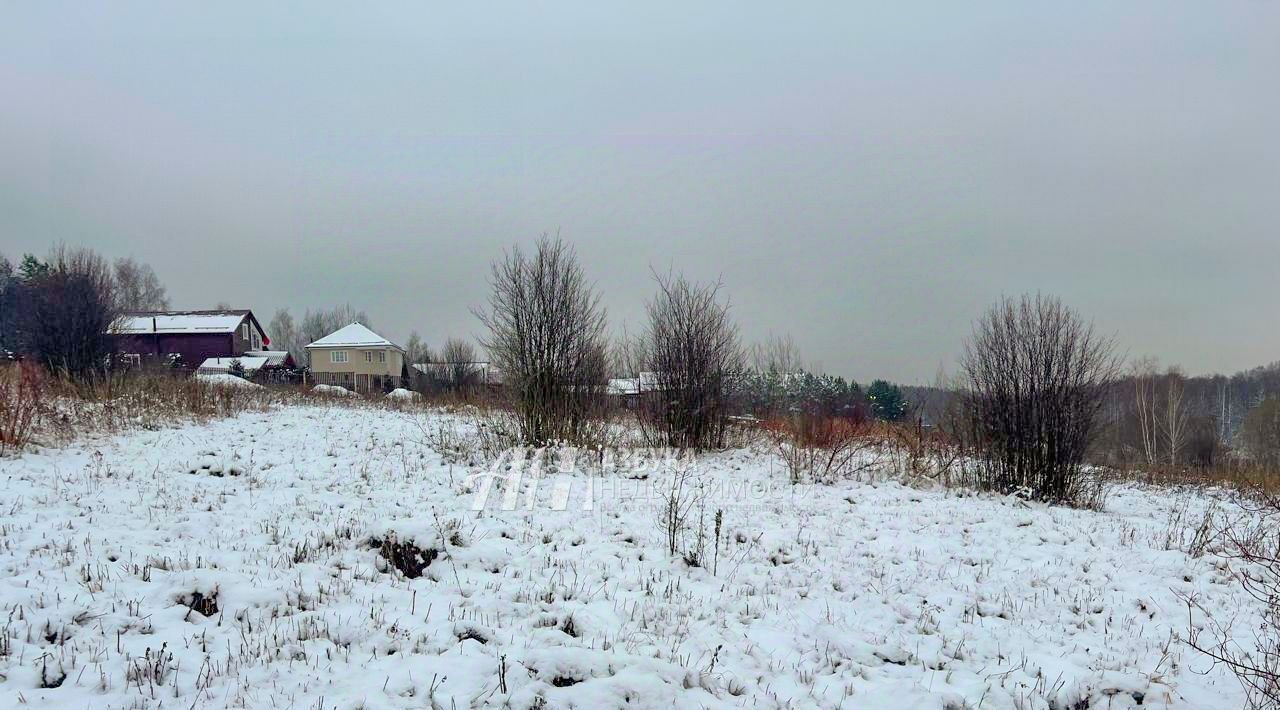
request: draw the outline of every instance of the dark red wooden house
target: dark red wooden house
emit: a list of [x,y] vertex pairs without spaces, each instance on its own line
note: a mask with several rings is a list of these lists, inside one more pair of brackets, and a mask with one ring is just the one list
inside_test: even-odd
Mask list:
[[210,358],[231,358],[244,356],[247,352],[264,350],[271,342],[250,310],[202,310],[195,311],[133,312],[122,315],[111,328],[117,351],[125,361],[135,365],[167,364],[176,360],[186,369],[193,370]]

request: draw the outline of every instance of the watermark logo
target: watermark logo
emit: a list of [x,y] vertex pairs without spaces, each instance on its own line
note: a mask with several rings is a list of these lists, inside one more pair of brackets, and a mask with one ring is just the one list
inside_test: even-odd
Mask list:
[[477,512],[490,508],[505,511],[527,510],[578,511],[618,510],[645,507],[657,509],[669,504],[672,496],[693,496],[716,508],[775,506],[795,502],[808,496],[813,487],[793,485],[781,477],[750,478],[728,470],[701,471],[698,457],[690,450],[651,448],[589,450],[570,447],[529,449],[516,447],[505,451],[485,470],[470,474],[465,481],[473,496],[471,510]]
[[[470,474],[466,480],[473,493],[472,511],[480,511],[486,508],[495,489],[499,489],[500,510],[515,511],[523,499],[525,508],[531,510],[539,503],[539,491],[545,476],[552,479],[551,494],[548,503],[551,510],[562,511],[567,510],[576,478],[580,484],[590,485],[590,480],[570,475],[575,471],[578,450],[573,448],[557,449],[536,449],[512,448],[502,453],[490,466],[488,470]],[[583,510],[593,510],[593,495],[583,497]]]

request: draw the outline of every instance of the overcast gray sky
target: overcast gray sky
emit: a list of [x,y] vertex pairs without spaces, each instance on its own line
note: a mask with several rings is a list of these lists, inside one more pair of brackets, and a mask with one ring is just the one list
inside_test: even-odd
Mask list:
[[431,343],[479,331],[469,309],[485,300],[487,264],[507,246],[555,229],[572,242],[604,293],[613,324],[639,329],[652,266],[724,281],[747,340],[790,332],[808,360],[842,375],[923,383],[954,362],[973,318],[1000,295],[1040,290],[1060,296],[1137,354],[1149,353],[1197,372],[1232,371],[1280,359],[1280,2],[958,3],[562,3],[468,3],[247,5],[176,9],[172,5],[7,3],[0,16],[0,252],[11,257],[61,241],[150,262],[168,286],[175,307],[198,308],[226,301],[269,318],[274,309],[349,304],[368,311],[378,331],[401,341],[415,328]]

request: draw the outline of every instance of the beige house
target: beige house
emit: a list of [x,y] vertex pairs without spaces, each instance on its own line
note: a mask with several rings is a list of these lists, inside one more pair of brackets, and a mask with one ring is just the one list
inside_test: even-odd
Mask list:
[[401,387],[404,380],[405,361],[403,349],[359,323],[352,323],[306,346],[310,362],[311,374],[314,384],[337,385],[357,392],[380,392],[388,388]]

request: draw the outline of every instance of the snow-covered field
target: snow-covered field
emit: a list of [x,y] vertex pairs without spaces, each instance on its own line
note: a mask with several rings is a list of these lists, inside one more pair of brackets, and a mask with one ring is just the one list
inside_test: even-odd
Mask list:
[[[1193,594],[1246,629],[1256,625],[1257,605],[1231,586],[1213,555],[1193,559],[1167,543],[1174,506],[1205,507],[1206,496],[1180,501],[1167,491],[1119,488],[1101,513],[1025,505],[1015,500],[909,488],[890,481],[793,488],[765,453],[743,449],[698,461],[685,541],[714,535],[714,511],[723,510],[720,545],[707,542],[701,567],[668,555],[659,499],[667,476],[550,479],[508,511],[499,490],[475,514],[465,466],[448,463],[429,445],[421,412],[299,405],[210,423],[96,439],[0,461],[0,601],[6,613],[0,645],[0,706],[359,708],[572,707],[1121,708],[1132,707],[1233,708],[1244,697],[1236,681],[1178,642],[1189,618],[1180,594]],[[422,552],[423,574],[410,580],[386,561],[406,541]]]

